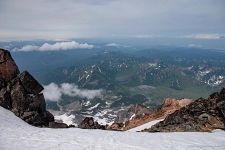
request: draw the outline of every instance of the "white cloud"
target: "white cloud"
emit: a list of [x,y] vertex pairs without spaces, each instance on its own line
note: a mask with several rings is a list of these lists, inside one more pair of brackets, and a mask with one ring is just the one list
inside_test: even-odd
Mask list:
[[122,45],[115,43],[109,43],[104,46],[113,47],[120,47]]
[[77,96],[83,98],[92,99],[96,97],[101,97],[102,95],[102,91],[101,89],[97,90],[79,89],[77,85],[70,83],[63,83],[59,85],[58,85],[54,83],[50,83],[49,85],[45,85],[44,88],[43,94],[44,94],[46,100],[55,101],[61,100],[63,95],[64,95],[68,96],[73,97]]
[[201,39],[213,39],[211,40],[215,39],[213,40],[225,38],[225,35],[221,35],[216,33],[213,33],[209,34],[195,34],[186,36],[186,38]]
[[119,48],[123,47],[126,48],[131,47],[127,45],[124,45],[116,43],[109,43],[104,46],[110,47],[114,47]]
[[44,94],[46,100],[57,101],[61,99],[62,95],[61,89],[60,88],[57,84],[53,83],[49,83],[51,84],[44,86],[43,94]]
[[90,45],[86,43],[79,43],[75,41],[69,41],[65,42],[57,42],[53,44],[45,43],[44,44],[40,46],[32,45],[26,45],[21,48],[14,48],[13,51],[22,51],[26,52],[33,51],[58,51],[63,50],[80,49],[91,49],[95,46],[94,45]]

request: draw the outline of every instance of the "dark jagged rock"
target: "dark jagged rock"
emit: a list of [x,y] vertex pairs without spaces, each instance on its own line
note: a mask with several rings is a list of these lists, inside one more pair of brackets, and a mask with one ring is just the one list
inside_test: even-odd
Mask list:
[[[16,64],[12,58],[10,52],[6,50],[2,49],[0,49],[0,80],[4,80],[6,82],[7,82],[14,78],[19,74],[19,70]],[[3,81],[0,81],[1,82]]]
[[78,127],[84,129],[101,129],[105,130],[107,128],[104,126],[97,123],[99,122],[95,122],[93,118],[91,117],[86,117],[79,125]]
[[[125,111],[126,109],[125,108],[122,112],[123,116],[128,116],[126,120],[123,122],[114,122],[110,127],[109,125],[108,129],[115,130],[123,131],[128,130],[135,127],[139,126],[148,122],[158,119],[162,119],[166,117],[166,116],[183,107],[191,103],[193,101],[190,99],[182,99],[178,100],[170,98],[166,98],[161,106],[159,106],[159,108],[155,110],[151,110],[142,105],[136,104],[138,105],[133,105],[127,109],[127,111]],[[119,112],[120,117],[121,116],[121,112]]]
[[67,124],[63,123],[54,122],[50,122],[49,125],[50,128],[69,128],[69,126]]
[[190,104],[176,111],[165,118],[164,120],[153,126],[149,129],[148,129],[144,131],[153,132],[164,132],[193,131],[211,131],[215,129],[225,129],[225,89],[222,89],[220,93],[214,93],[207,99],[205,99],[201,98],[196,100]]
[[1,89],[6,86],[6,83],[4,79],[0,76],[0,89]]
[[50,112],[46,111],[46,105],[45,101],[44,96],[41,92],[43,88],[34,77],[27,72],[27,71],[20,73],[19,74],[19,70],[11,56],[9,52],[5,50],[1,49],[0,50],[0,106],[10,110],[16,114],[14,115],[16,115],[28,123],[35,126],[43,127],[43,126],[47,127],[49,126],[49,122],[54,122],[54,117]]
[[4,106],[2,107],[9,109],[13,106],[12,105],[10,97],[10,93],[4,88],[0,90],[0,106]]
[[40,85],[36,79],[34,79],[32,75],[31,75],[26,71],[25,71],[21,73],[18,77],[20,80],[24,88],[27,92],[27,93],[32,94],[38,94],[44,89],[42,85]]
[[75,128],[75,125],[70,125],[67,127],[71,128]]

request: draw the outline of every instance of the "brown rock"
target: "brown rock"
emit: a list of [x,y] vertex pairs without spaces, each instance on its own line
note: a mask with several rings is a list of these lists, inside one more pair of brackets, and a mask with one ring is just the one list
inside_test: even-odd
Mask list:
[[148,129],[144,131],[153,132],[173,132],[184,131],[182,132],[191,131],[211,131],[215,129],[225,129],[225,119],[224,115],[225,109],[225,91],[224,89],[219,93],[215,93],[211,95],[208,99],[205,99],[201,98],[196,100],[190,104],[185,107],[182,107],[182,108],[167,116],[164,120],[153,126],[149,129]]
[[26,71],[20,74],[18,69],[9,52],[5,50],[0,49],[0,106],[2,106],[12,111],[16,115],[25,121],[32,125],[41,127],[46,126],[44,127],[49,126],[49,122],[54,122],[54,116],[46,110],[46,105],[45,100],[43,94],[39,94],[43,89],[43,87]]
[[112,125],[108,127],[109,130],[122,131],[124,126],[124,123],[113,123]]
[[12,58],[10,53],[8,53],[10,52],[3,49],[0,49],[0,76],[1,80],[5,80],[3,81],[7,82],[14,78],[19,74],[19,70],[17,66]]
[[[163,103],[157,110],[153,111],[145,107],[146,106],[138,105],[139,106],[134,105],[129,109],[128,109],[129,111],[123,113],[126,115],[136,114],[135,115],[135,116],[123,122],[114,122],[109,128],[109,129],[116,130],[128,130],[132,128],[136,127],[151,121],[158,119],[162,119],[164,118],[175,111],[191,103],[193,101],[189,99],[184,99],[178,100],[170,98],[167,98]],[[130,113],[131,112],[133,113]]]
[[163,103],[157,110],[155,115],[158,115],[160,117],[165,117],[179,109],[188,105],[193,101],[190,99],[184,99],[178,100],[170,98],[166,98]]

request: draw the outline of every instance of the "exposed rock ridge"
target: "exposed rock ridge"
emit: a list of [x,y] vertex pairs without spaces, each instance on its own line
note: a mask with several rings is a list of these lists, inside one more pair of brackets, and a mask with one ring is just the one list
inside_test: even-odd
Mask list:
[[118,130],[128,130],[130,129],[141,125],[154,120],[159,119],[165,118],[166,116],[183,107],[184,107],[192,102],[192,100],[190,99],[184,99],[178,100],[170,98],[166,98],[161,106],[159,106],[159,108],[155,110],[154,111],[149,109],[142,105],[136,106],[135,105],[129,109],[128,110],[128,111],[123,113],[127,114],[125,113],[129,114],[131,112],[135,114],[130,120],[126,120],[125,122],[118,122],[118,121],[114,123],[110,126],[108,127],[109,129]]
[[225,88],[218,92],[214,93],[207,99],[200,98],[196,100],[190,104],[185,107],[182,108],[167,116],[164,120],[153,126],[149,129],[148,129],[144,131],[153,132],[176,132],[183,131],[181,132],[192,131],[211,131],[215,129],[225,129]]
[[44,127],[42,126],[48,127],[50,122],[54,122],[54,117],[51,113],[46,110],[46,105],[44,95],[40,92],[42,92],[43,88],[38,82],[29,72],[25,71],[21,73],[20,72],[16,64],[11,56],[9,51],[2,49],[0,49],[0,106],[1,106],[12,111],[15,115],[19,117],[28,123],[35,126]]

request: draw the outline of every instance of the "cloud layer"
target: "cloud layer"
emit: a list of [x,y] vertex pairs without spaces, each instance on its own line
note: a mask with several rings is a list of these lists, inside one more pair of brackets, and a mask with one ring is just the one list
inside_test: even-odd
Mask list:
[[183,35],[201,33],[225,33],[225,0],[140,0],[59,0],[20,0],[18,4],[18,0],[0,0],[0,19],[3,23],[0,24],[0,39],[33,39],[64,39],[94,37],[102,37],[139,36],[144,37],[149,34],[158,35]]
[[71,97],[75,97],[77,96],[83,98],[92,99],[96,97],[101,97],[103,91],[101,89],[97,90],[79,89],[77,85],[69,83],[63,83],[59,85],[58,85],[54,83],[50,83],[49,85],[45,85],[44,88],[43,94],[44,94],[46,100],[53,101],[57,101],[61,100],[63,95],[69,96]]
[[21,48],[14,48],[13,51],[22,51],[26,52],[31,51],[58,51],[63,50],[80,49],[91,49],[95,46],[94,45],[90,45],[86,43],[80,43],[73,41],[69,41],[71,42],[57,42],[53,44],[45,43],[44,44],[40,46],[32,45],[26,45]]
[[189,35],[185,37],[187,38],[200,39],[212,40],[223,39],[225,38],[225,35],[221,35],[216,33],[206,34],[208,33],[204,33],[202,34]]

